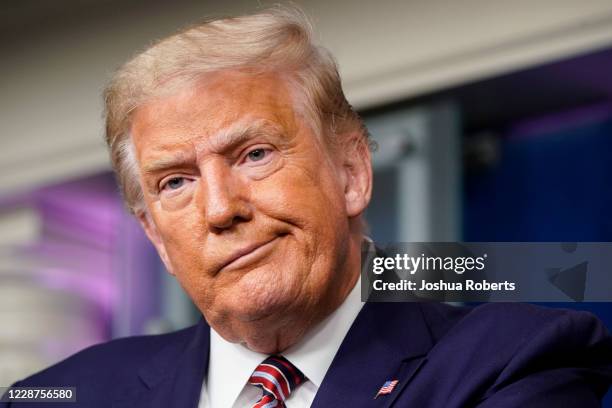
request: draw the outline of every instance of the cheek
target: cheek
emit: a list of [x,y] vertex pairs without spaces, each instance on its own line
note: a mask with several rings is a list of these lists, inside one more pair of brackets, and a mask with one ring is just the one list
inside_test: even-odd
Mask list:
[[344,196],[336,181],[336,177],[330,170],[321,166],[317,170],[288,165],[269,179],[259,181],[253,185],[252,194],[256,207],[271,216],[293,224],[300,228],[309,229],[332,229],[347,218],[345,209]]
[[195,209],[187,207],[182,210],[174,212],[164,212],[162,217],[158,217],[157,224],[163,243],[174,271],[179,279],[187,278],[191,271],[198,270],[203,270],[202,248],[205,241],[204,231],[199,214]]
[[157,224],[159,228],[163,231],[162,236],[163,236],[165,245],[170,248],[183,246],[188,250],[192,245],[192,241],[198,240],[196,224],[199,217],[192,209],[186,209],[184,211],[167,213],[167,211]]
[[286,172],[279,171],[276,177],[269,179],[270,183],[265,185],[262,179],[254,195],[258,210],[268,217],[282,221],[292,226],[292,236],[280,262],[300,281],[300,285],[304,284],[316,291],[329,280],[329,271],[335,270],[341,261],[341,254],[345,253],[344,247],[348,241],[349,231],[348,219],[343,200],[344,196],[334,179],[335,175],[320,171],[321,177],[314,179],[305,174],[303,170],[296,171],[292,169]]

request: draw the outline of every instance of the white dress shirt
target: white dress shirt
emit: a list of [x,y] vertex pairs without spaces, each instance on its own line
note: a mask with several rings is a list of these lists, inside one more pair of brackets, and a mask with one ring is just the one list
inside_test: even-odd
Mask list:
[[[308,333],[300,342],[281,354],[306,375],[307,380],[293,391],[285,403],[288,408],[301,408],[310,407],[317,391],[333,359],[350,327],[364,304],[360,296],[360,277],[356,284],[340,307]],[[211,328],[209,362],[207,380],[204,381],[200,397],[199,408],[241,408],[250,407],[260,399],[262,392],[258,387],[248,384],[248,380],[255,369],[268,355],[252,351],[240,344],[227,342]]]

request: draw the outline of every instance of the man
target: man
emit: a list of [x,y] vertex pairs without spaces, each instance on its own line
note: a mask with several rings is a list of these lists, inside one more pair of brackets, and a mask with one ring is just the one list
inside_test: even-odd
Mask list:
[[502,407],[597,406],[611,379],[612,343],[603,326],[589,314],[541,309],[523,305],[486,305],[473,309],[419,303],[362,303],[359,294],[361,250],[372,245],[363,235],[362,214],[371,198],[372,178],[368,133],[343,95],[335,62],[325,50],[312,44],[310,30],[303,16],[293,9],[277,8],[253,15],[207,22],[158,42],[121,68],[106,91],[107,143],[128,206],[141,223],[168,270],[180,283],[205,317],[197,326],[172,334],[121,339],[86,350],[14,386],[76,386],[77,401],[64,406],[103,407],[403,407]]

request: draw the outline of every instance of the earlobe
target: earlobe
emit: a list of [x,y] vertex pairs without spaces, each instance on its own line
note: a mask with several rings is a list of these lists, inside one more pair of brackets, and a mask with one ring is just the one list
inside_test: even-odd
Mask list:
[[345,185],[345,197],[347,214],[351,217],[355,217],[361,214],[366,208],[369,203],[371,197],[372,183],[372,173],[370,152],[364,137],[359,132],[354,138],[350,138],[344,159]]
[[175,275],[171,267],[165,246],[158,232],[154,222],[151,217],[146,210],[137,212],[136,216],[140,223],[145,233],[149,239],[156,249],[159,255],[167,270],[170,274]]

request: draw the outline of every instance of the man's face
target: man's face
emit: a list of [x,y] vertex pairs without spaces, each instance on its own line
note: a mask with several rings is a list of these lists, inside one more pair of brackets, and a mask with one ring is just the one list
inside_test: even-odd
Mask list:
[[221,72],[206,76],[198,85],[154,101],[136,110],[131,131],[148,215],[140,218],[170,272],[174,274],[213,327],[227,340],[245,342],[252,349],[263,351],[275,349],[261,332],[263,326],[272,331],[292,324],[292,319],[318,319],[322,309],[337,306],[335,297],[346,295],[348,285],[357,279],[345,271],[355,268],[350,247],[351,217],[358,216],[347,185],[352,176],[345,171],[343,163],[331,154],[324,143],[299,116],[285,82],[271,74],[254,76],[238,72]]

